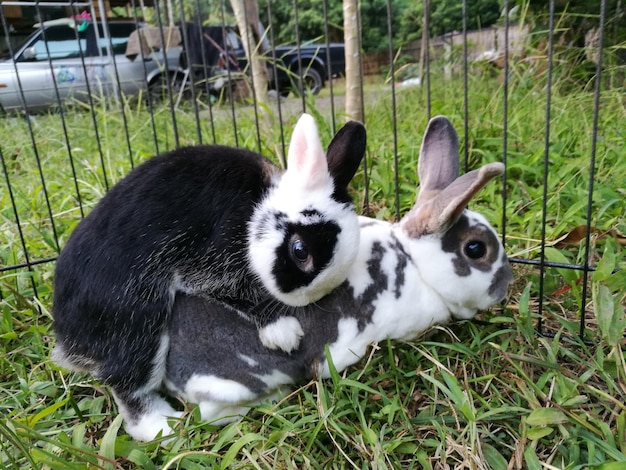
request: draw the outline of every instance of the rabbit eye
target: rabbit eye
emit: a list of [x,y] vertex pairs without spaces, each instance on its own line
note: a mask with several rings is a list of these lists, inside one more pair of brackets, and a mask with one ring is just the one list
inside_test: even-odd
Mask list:
[[291,245],[291,252],[295,260],[301,263],[303,263],[307,261],[309,257],[309,252],[307,248],[303,242],[298,238],[293,238]]
[[473,240],[469,242],[464,246],[464,252],[466,256],[472,259],[478,259],[483,257],[486,253],[486,246],[484,242],[480,241]]

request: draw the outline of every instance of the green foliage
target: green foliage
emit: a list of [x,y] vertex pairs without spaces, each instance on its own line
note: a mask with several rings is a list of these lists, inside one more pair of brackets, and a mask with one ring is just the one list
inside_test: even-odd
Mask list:
[[[590,30],[598,27],[599,23],[602,2],[598,0],[564,0],[555,2],[555,21],[560,26],[556,32],[557,42],[580,47],[584,46],[585,34]],[[624,6],[620,0],[605,0],[605,45],[612,45],[620,43],[626,40],[626,26],[623,21],[624,11]],[[528,17],[538,25],[547,26],[549,21],[549,3],[539,0],[523,0],[517,3],[521,5],[529,4],[532,14]]]
[[[597,0],[571,0],[569,1],[557,1],[554,8],[553,61],[562,65],[556,69],[560,84],[568,89],[584,87],[593,87],[597,63],[597,53],[592,53],[599,43],[599,30],[601,3],[605,3],[605,18],[603,40],[603,58],[602,63],[607,81],[613,86],[624,86],[625,75],[623,67],[626,62],[626,27],[624,5],[618,0],[611,0],[604,2]],[[524,18],[531,27],[531,44],[541,56],[548,52],[549,14],[549,3],[537,0],[524,0],[517,3],[525,9],[528,5],[529,14]]]
[[[463,15],[462,2],[455,0],[446,0],[444,1],[431,1],[431,10],[429,23],[431,37],[454,31],[462,31],[463,26]],[[500,18],[502,5],[500,0],[479,0],[477,1],[468,1],[466,6],[467,10],[467,30],[474,30],[488,27],[494,24]],[[418,3],[418,5],[423,5],[423,3]]]
[[[331,42],[343,42],[343,17],[342,2],[338,0],[299,0],[297,4],[298,28],[298,34],[301,41],[324,41],[326,36],[326,31],[323,13],[324,2],[326,2],[328,25],[328,37]],[[388,50],[387,0],[373,0],[361,3],[361,19],[362,44],[363,50],[368,52],[384,50]],[[295,12],[293,0],[271,0],[272,23],[274,30],[274,39],[276,44],[287,44],[295,42]],[[393,17],[392,23],[394,44],[404,44],[405,40],[400,30],[400,22],[407,8],[407,0],[392,0]],[[266,16],[268,0],[261,0],[259,4],[262,20]]]
[[[343,21],[342,4],[341,0],[299,0],[297,4],[298,10],[298,35],[304,41],[325,38],[323,7],[325,1],[327,10],[329,28],[328,32],[330,41],[343,42]],[[363,50],[367,52],[385,51],[389,48],[387,0],[371,0],[360,4],[360,15]],[[392,38],[394,47],[398,48],[420,38],[423,25],[423,13],[424,5],[422,1],[392,0],[390,4],[391,16]],[[462,30],[462,12],[461,3],[456,1],[431,2],[430,27],[430,35],[434,36],[457,30]],[[295,39],[295,17],[293,0],[271,0],[271,8],[275,42],[279,44],[284,43],[293,43]],[[468,29],[476,29],[494,24],[500,16],[501,6],[499,0],[481,0],[467,3]],[[268,0],[261,0],[259,4],[262,18],[266,15]]]

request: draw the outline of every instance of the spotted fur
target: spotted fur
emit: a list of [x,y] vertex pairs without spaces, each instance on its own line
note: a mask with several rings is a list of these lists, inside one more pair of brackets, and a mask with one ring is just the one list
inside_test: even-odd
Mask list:
[[[234,419],[251,405],[272,396],[283,387],[320,375],[327,378],[329,371],[324,350],[327,346],[335,368],[340,371],[360,360],[370,344],[387,339],[413,340],[434,325],[473,317],[478,310],[485,309],[502,300],[513,277],[507,257],[495,231],[481,214],[466,210],[467,201],[491,179],[504,171],[501,164],[492,164],[458,178],[458,142],[455,131],[447,119],[439,117],[431,121],[425,135],[419,162],[422,183],[415,206],[400,222],[396,224],[360,217],[360,248],[349,271],[347,280],[331,293],[312,304],[300,307],[288,307],[271,302],[259,304],[252,311],[256,316],[260,312],[280,309],[282,318],[289,316],[298,320],[303,332],[299,347],[290,353],[268,349],[260,342],[248,310],[232,316],[232,306],[207,297],[181,295],[176,298],[167,364],[167,384],[169,393],[199,404],[202,418],[207,421],[222,422]],[[232,386],[232,395],[224,390],[226,382]]]

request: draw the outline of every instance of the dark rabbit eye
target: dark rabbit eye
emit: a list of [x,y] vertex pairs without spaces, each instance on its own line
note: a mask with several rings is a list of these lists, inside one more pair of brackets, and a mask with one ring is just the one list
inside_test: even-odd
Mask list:
[[291,252],[295,260],[302,263],[306,262],[309,256],[308,250],[303,242],[298,238],[293,238],[291,245]]
[[478,259],[483,257],[486,253],[486,247],[484,242],[480,241],[472,240],[466,244],[464,248],[464,252],[466,256],[472,259]]

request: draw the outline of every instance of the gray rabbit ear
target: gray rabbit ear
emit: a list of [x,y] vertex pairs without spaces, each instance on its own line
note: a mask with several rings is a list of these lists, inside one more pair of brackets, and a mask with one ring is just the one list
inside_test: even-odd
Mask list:
[[355,121],[348,121],[337,133],[333,138],[329,145],[326,153],[326,157],[329,171],[335,182],[335,186],[341,186],[346,187],[354,176],[360,165],[365,153],[366,147],[366,130],[362,123]]
[[410,212],[400,222],[409,235],[415,238],[428,234],[446,232],[458,219],[472,197],[484,187],[490,180],[504,172],[504,164],[497,162],[488,164],[459,177],[459,147],[457,134],[449,120],[440,116],[431,120],[423,140],[418,166],[418,174],[420,178],[420,188],[416,203]]
[[450,185],[459,176],[459,143],[457,134],[451,122],[445,116],[436,116],[429,121],[422,143],[418,163],[418,175],[420,183],[420,187],[416,203],[425,202],[435,196],[443,189]]

